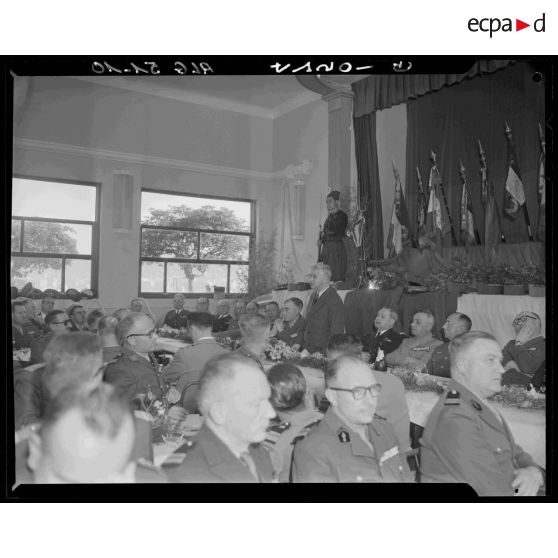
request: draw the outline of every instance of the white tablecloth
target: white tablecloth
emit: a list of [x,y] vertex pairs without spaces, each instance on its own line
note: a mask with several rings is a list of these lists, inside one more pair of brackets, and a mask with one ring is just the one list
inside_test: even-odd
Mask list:
[[[536,463],[542,467],[546,468],[546,416],[544,410],[521,410],[515,407],[505,407],[498,403],[494,403],[508,424],[514,436],[516,442],[526,451],[531,454]],[[438,394],[431,392],[417,392],[407,391],[406,395],[411,422],[424,427],[429,414],[439,398]]]
[[545,307],[546,301],[545,297],[516,296],[506,295],[490,295],[466,294],[458,297],[457,311],[468,315],[472,321],[472,329],[492,333],[502,347],[511,339],[516,336],[512,326],[513,318],[522,311],[532,311],[538,314],[541,318],[543,337],[545,333],[545,320],[546,316]]

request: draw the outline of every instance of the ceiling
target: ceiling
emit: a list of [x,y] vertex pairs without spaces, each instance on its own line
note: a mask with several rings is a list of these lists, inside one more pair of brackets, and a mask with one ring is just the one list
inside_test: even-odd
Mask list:
[[[118,88],[180,100],[266,118],[275,118],[305,104],[320,99],[320,95],[299,83],[294,75],[210,76],[186,76],[98,76],[76,77],[75,79]],[[327,75],[327,86],[345,90],[350,89],[350,83],[366,76]]]

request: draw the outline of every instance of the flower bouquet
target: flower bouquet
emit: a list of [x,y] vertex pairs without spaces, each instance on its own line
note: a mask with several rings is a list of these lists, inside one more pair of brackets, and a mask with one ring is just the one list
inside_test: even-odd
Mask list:
[[224,336],[220,336],[222,337],[216,337],[215,339],[218,344],[230,350],[234,350],[238,347],[237,346],[238,339],[234,339],[230,337]]
[[526,387],[517,385],[508,385],[503,387],[501,392],[489,399],[502,404],[506,407],[514,406],[518,408],[530,411],[542,409],[546,409],[546,398],[545,394],[537,392],[534,388],[528,390]]
[[156,334],[160,337],[176,339],[189,343],[193,341],[190,337],[186,328],[175,329],[167,325],[163,325],[162,327],[156,329]]
[[424,373],[419,370],[414,370],[403,367],[388,368],[388,372],[401,379],[406,390],[418,392],[423,391],[431,391],[440,394],[445,390],[450,380],[449,378],[443,378]]

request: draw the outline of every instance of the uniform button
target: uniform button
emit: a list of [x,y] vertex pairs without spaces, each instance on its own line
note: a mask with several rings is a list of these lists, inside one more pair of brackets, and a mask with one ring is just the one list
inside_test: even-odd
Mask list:
[[363,481],[363,477],[359,475],[356,477],[356,481],[358,482],[362,482]]

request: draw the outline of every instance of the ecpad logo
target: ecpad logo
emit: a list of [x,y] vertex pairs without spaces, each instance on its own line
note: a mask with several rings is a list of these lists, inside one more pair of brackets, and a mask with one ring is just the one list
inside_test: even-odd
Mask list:
[[[468,29],[472,32],[489,32],[491,39],[493,34],[499,31],[506,32],[513,32],[512,18],[506,18],[501,19],[497,18],[484,18],[480,19],[472,18],[468,22]],[[543,13],[541,17],[535,20],[533,24],[533,28],[535,32],[545,32],[545,13]],[[532,25],[519,19],[515,19],[515,31],[520,31]]]

